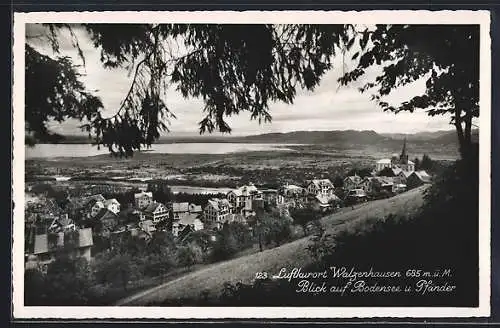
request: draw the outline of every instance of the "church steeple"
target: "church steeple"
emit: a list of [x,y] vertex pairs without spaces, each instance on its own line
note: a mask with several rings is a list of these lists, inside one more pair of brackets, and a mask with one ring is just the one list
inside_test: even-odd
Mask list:
[[400,156],[400,163],[403,164],[407,164],[408,162],[408,156],[406,152],[406,136],[405,136],[401,155]]

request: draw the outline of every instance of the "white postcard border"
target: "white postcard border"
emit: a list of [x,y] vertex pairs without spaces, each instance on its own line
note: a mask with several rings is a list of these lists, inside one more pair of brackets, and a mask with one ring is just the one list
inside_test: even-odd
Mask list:
[[[396,11],[383,10],[377,11],[198,11],[172,12],[62,12],[14,13],[13,82],[13,155],[12,167],[13,173],[13,252],[12,263],[13,293],[12,298],[14,319],[39,318],[80,319],[114,318],[119,319],[141,318],[154,319],[215,319],[248,318],[365,318],[386,317],[413,318],[486,317],[490,315],[490,234],[491,196],[490,192],[491,126],[491,60],[490,15],[489,11],[450,10],[436,11],[414,11],[400,10]],[[225,307],[215,310],[209,307],[38,307],[24,306],[24,226],[23,222],[24,208],[18,204],[24,204],[24,148],[24,63],[25,23],[48,23],[145,23],[290,23],[343,24],[348,23],[383,24],[480,24],[480,30],[480,137],[480,207],[479,212],[480,254],[479,308],[403,307],[399,308],[383,307]]]

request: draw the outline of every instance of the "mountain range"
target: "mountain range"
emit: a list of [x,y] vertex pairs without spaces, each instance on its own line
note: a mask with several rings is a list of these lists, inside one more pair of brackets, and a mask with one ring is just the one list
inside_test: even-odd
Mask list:
[[[399,141],[405,138],[410,142],[435,144],[440,145],[456,145],[458,142],[455,130],[428,132],[420,132],[412,134],[404,134],[378,133],[372,130],[335,130],[331,131],[298,131],[282,133],[269,133],[256,135],[242,136],[220,136],[204,135],[200,136],[176,135],[174,134],[162,137],[156,143],[164,143],[267,143],[290,144],[337,144],[342,145],[355,144],[374,145],[388,143],[392,141]],[[65,136],[65,139],[60,143],[90,143],[89,139],[85,136]],[[478,130],[473,130],[473,137],[477,140],[478,134]]]

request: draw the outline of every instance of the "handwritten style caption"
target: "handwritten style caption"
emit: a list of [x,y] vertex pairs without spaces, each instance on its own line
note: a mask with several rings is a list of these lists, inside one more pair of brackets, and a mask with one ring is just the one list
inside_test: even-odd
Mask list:
[[265,272],[257,272],[254,279],[261,279],[284,280],[296,284],[296,292],[317,294],[324,293],[334,293],[343,296],[349,294],[372,293],[413,293],[419,295],[424,295],[444,293],[450,293],[456,291],[457,286],[452,282],[453,274],[452,270],[445,268],[438,268],[433,270],[429,270],[418,268],[411,268],[401,271],[377,271],[372,267],[367,270],[361,270],[355,267],[340,267],[332,266],[323,271],[313,272],[303,271],[302,268],[281,268],[278,273],[272,274]]

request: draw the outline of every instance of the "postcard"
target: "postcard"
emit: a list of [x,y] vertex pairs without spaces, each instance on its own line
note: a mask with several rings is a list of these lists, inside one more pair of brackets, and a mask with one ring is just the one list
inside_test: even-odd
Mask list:
[[100,319],[186,319],[401,318],[488,317],[490,312],[490,175],[491,74],[490,15],[488,11],[392,11],[367,11],[24,12],[14,13],[13,176],[13,309],[15,318]]

